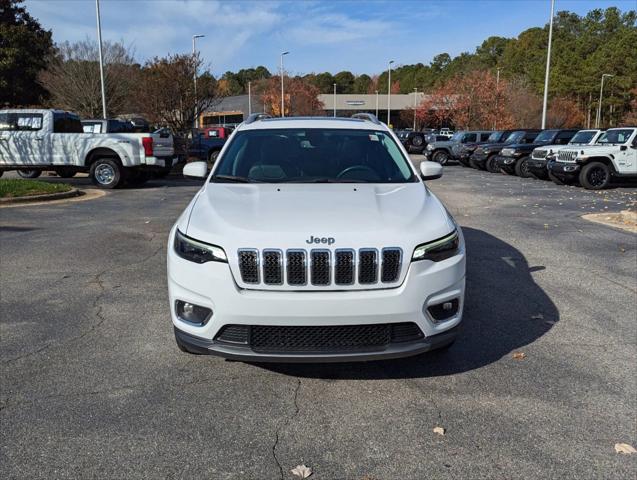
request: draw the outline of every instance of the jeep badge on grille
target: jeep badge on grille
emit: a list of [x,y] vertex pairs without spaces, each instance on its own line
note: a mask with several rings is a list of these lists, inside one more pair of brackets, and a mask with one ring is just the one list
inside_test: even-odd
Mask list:
[[332,237],[318,237],[310,236],[310,238],[306,240],[307,245],[308,244],[321,244],[319,243],[331,245],[335,243],[335,239]]

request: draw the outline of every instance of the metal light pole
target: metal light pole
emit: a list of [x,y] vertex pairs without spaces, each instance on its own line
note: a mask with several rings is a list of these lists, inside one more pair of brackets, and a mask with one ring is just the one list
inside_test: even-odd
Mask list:
[[375,91],[376,97],[376,116],[378,119],[379,111],[379,91],[377,90]]
[[205,37],[205,35],[192,35],[192,51],[193,65],[194,97],[195,103],[193,128],[197,129],[198,125],[198,109],[197,86],[197,76],[196,53],[196,39],[199,38]]
[[391,99],[391,66],[394,62],[394,60],[390,60],[388,64],[388,96],[387,103],[388,101],[387,114],[387,126],[391,128],[390,125],[391,125],[390,121]]
[[336,118],[336,89],[337,85],[335,82],[333,85],[333,117]]
[[413,130],[416,131],[416,117],[417,99],[417,88],[414,88],[414,113],[413,126]]
[[554,15],[554,1],[556,0],[551,0],[551,9],[549,30],[549,34],[547,55],[546,68],[544,90],[543,107],[541,127],[542,129],[546,129],[547,104],[548,100],[548,89],[550,69],[551,48],[552,40],[553,21]]
[[97,33],[98,41],[98,51],[100,67],[101,96],[102,100],[102,116],[105,120],[107,116],[106,105],[105,83],[104,74],[104,66],[102,49],[102,45],[101,24],[100,15],[99,0],[96,0]]
[[248,99],[249,115],[253,114],[252,113],[252,109],[251,94],[251,83],[249,80],[248,85]]
[[496,79],[496,90],[495,109],[496,111],[494,117],[493,128],[494,132],[496,129],[498,112],[499,96],[499,90],[500,72],[501,68],[497,68]]
[[280,68],[281,90],[281,117],[285,117],[284,110],[284,81],[283,74],[284,76],[283,65],[283,56],[289,54],[289,50],[281,53],[280,58]]
[[601,118],[602,104],[603,94],[604,78],[607,77],[613,77],[613,75],[609,74],[603,74],[601,78],[600,94],[599,99],[598,108],[596,117],[595,128],[600,128],[601,122]]

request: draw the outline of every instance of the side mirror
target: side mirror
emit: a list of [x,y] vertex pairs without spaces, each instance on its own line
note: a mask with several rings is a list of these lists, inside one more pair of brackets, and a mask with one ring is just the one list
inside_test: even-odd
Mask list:
[[628,147],[626,145],[622,145],[621,147],[620,145],[620,150],[623,151],[627,150]]
[[198,179],[205,178],[208,172],[207,169],[207,162],[197,161],[186,164],[183,169],[183,173],[184,177],[194,179]]
[[443,167],[439,163],[428,161],[422,161],[420,164],[421,179],[426,180],[432,180],[437,179],[442,177],[443,171]]

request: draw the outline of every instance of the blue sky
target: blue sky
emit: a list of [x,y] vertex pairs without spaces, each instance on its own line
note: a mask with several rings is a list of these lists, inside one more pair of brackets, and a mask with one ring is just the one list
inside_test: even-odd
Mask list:
[[[402,1],[398,0],[358,1],[337,0],[325,1],[282,0],[278,1],[153,0],[100,0],[104,40],[122,41],[133,48],[137,58],[142,61],[150,57],[191,51],[192,34],[205,34],[206,38],[198,39],[198,48],[215,76],[227,71],[264,65],[273,72],[278,68],[279,53],[287,49],[291,52],[285,61],[285,68],[292,73],[350,70],[355,73],[378,73],[384,69],[389,58],[398,64],[429,63],[435,54],[446,52],[454,56],[464,51],[472,51],[487,37],[493,35],[513,37],[529,27],[544,25],[548,21],[550,0],[438,0]],[[91,0],[26,0],[27,9],[46,29],[52,29],[55,42],[95,38],[95,2]],[[636,0],[556,0],[556,11],[567,10],[583,15],[591,9],[617,6],[623,11],[635,8]]]

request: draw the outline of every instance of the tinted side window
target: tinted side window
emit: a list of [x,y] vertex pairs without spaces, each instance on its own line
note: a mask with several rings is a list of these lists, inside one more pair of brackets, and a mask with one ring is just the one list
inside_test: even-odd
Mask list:
[[53,133],[83,133],[84,131],[80,120],[78,116],[66,113],[53,113]]
[[468,133],[470,134],[466,134],[463,138],[463,143],[471,142],[475,142],[477,137],[476,133]]
[[532,143],[535,139],[538,136],[539,132],[528,132],[524,137],[523,143]]
[[576,132],[574,131],[565,131],[558,133],[558,134],[556,138],[556,144],[567,144],[572,138]]
[[4,113],[0,113],[0,131],[37,131],[42,129],[43,123],[43,114],[25,113],[10,113],[6,112]]
[[12,130],[11,125],[12,127],[11,121],[10,123],[9,113],[0,113],[0,131],[8,131]]
[[484,132],[480,134],[480,141],[486,141],[489,137],[492,134],[485,132]]

